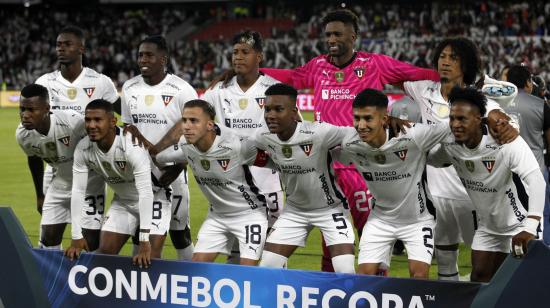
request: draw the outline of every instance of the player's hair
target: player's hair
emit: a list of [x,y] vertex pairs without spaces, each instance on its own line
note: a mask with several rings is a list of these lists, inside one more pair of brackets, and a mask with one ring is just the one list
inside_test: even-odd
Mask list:
[[168,45],[165,38],[161,35],[152,35],[145,38],[140,42],[138,46],[140,46],[144,43],[151,43],[156,45],[158,49],[159,50],[165,52],[167,56],[169,51],[168,49]]
[[532,77],[533,83],[533,90],[532,94],[538,97],[543,98],[544,98],[544,94],[546,90],[546,83],[544,79],[539,75]]
[[432,61],[433,65],[437,68],[438,60],[444,48],[450,46],[452,50],[460,59],[461,69],[463,73],[463,80],[465,84],[470,85],[474,84],[477,75],[482,75],[482,69],[483,65],[480,57],[480,53],[476,45],[469,39],[462,37],[458,37],[454,38],[449,38],[444,40],[437,45],[434,51]]
[[448,99],[451,106],[455,103],[460,102],[466,102],[471,104],[475,106],[479,109],[480,114],[483,118],[485,116],[486,110],[487,99],[482,92],[477,89],[473,87],[459,88],[461,87],[455,86],[448,95]]
[[530,78],[532,77],[531,73],[527,67],[523,65],[513,65],[509,68],[507,76],[507,81],[514,84],[515,85],[519,88],[523,89],[527,84],[527,82],[532,79]]
[[80,28],[76,26],[72,25],[70,25],[63,28],[59,31],[59,34],[71,34],[75,36],[79,39],[80,39],[83,46],[85,44],[85,40],[84,31]]
[[88,103],[85,109],[86,110],[104,110],[107,114],[114,115],[114,110],[112,105],[113,104],[108,101],[103,99],[95,99]]
[[386,110],[388,105],[388,99],[386,95],[382,92],[378,90],[372,89],[365,89],[358,94],[355,98],[352,104],[352,108],[377,107]]
[[244,43],[252,46],[252,48],[258,52],[262,52],[263,50],[263,41],[260,33],[256,31],[253,31],[249,29],[240,32],[235,35],[232,40],[232,45],[238,44],[240,43]]
[[294,102],[296,101],[298,93],[296,89],[293,87],[287,84],[282,83],[272,84],[269,88],[266,89],[265,94],[266,96],[281,95],[289,96]]
[[357,34],[359,30],[358,22],[358,18],[356,14],[351,11],[347,9],[340,9],[338,10],[332,11],[327,14],[322,20],[322,25],[325,27],[328,23],[337,21],[341,22],[345,24],[352,25],[355,32]]
[[49,103],[49,98],[48,89],[45,87],[41,85],[37,84],[31,84],[27,85],[22,89],[20,94],[22,98],[24,98],[39,97],[41,101],[46,102],[44,103]]
[[214,120],[216,115],[215,109],[214,108],[211,104],[204,100],[199,99],[195,99],[189,101],[185,103],[183,109],[190,108],[201,108],[205,114],[206,113],[209,116],[210,120]]

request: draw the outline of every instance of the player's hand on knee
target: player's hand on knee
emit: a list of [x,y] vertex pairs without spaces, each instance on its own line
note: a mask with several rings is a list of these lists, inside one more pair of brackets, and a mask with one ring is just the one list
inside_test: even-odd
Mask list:
[[406,133],[406,128],[410,128],[412,126],[410,121],[397,118],[393,117],[390,116],[388,122],[390,126],[396,134],[400,132],[405,133]]
[[74,240],[71,241],[71,246],[66,250],[65,251],[65,256],[69,258],[71,261],[78,258],[81,254],[82,250],[89,251],[89,248],[87,243],[85,239],[83,237],[82,239]]
[[42,197],[37,197],[37,210],[40,215],[42,215],[42,211],[44,200],[44,196],[40,196]]
[[144,268],[142,267],[148,268],[151,264],[151,247],[150,242],[146,241],[148,242],[140,242],[138,254],[137,255],[133,257],[133,264],[139,266],[139,268]]
[[534,235],[528,232],[524,231],[522,231],[514,236],[512,239],[512,252],[514,257],[520,258],[524,256],[527,252],[527,245],[530,240],[534,239]]

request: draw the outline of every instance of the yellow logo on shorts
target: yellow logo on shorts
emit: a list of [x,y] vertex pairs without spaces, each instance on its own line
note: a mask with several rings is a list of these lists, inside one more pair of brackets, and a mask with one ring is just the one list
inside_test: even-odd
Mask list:
[[75,88],[68,88],[67,90],[67,94],[68,98],[72,100],[76,98],[77,94],[77,89]]
[[248,100],[247,98],[243,98],[239,100],[238,105],[239,103],[239,108],[243,110],[247,108],[248,104]]
[[202,167],[203,167],[204,170],[208,171],[210,168],[210,162],[207,160],[201,160],[200,162]]
[[146,95],[144,99],[144,101],[146,105],[147,106],[151,106],[153,104],[154,100],[154,95]]

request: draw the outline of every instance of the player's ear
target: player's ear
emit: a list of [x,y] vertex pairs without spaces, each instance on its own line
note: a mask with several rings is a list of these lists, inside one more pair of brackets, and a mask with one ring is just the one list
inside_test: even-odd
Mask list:
[[113,127],[116,126],[118,120],[116,116],[115,117],[114,113],[111,119],[111,124]]
[[257,57],[258,63],[264,62],[263,61],[264,56],[262,52],[257,52]]

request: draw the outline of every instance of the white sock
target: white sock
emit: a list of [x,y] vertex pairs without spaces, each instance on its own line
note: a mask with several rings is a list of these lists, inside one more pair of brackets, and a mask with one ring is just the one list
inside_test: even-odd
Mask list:
[[457,263],[458,257],[458,250],[442,250],[436,248],[436,257],[438,265],[438,279],[441,280],[454,281],[458,281],[459,279],[458,267]]
[[331,258],[332,262],[335,272],[340,273],[347,273],[354,274],[355,272],[355,256],[352,254],[345,254],[343,255],[336,256]]
[[178,260],[191,260],[193,255],[194,249],[194,245],[191,243],[190,245],[183,249],[176,249],[177,255]]
[[260,262],[259,266],[263,267],[280,268],[284,268],[285,265],[288,259],[288,258],[281,255],[264,250],[262,254],[261,262]]

